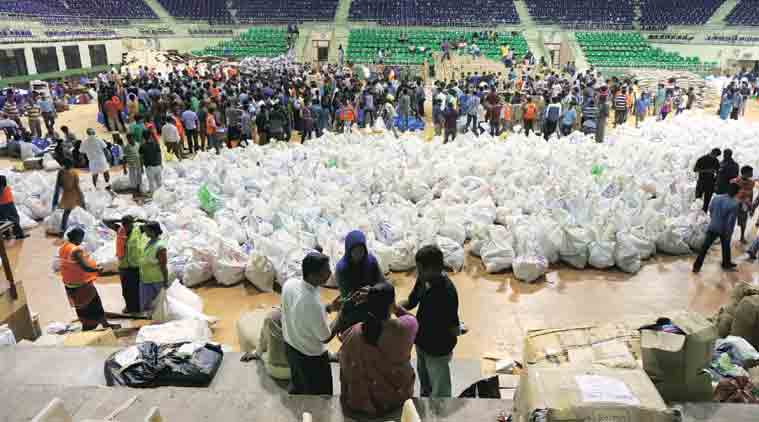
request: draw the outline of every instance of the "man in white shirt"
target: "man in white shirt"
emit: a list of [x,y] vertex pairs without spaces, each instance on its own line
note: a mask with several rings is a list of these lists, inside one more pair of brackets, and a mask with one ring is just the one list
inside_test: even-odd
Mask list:
[[289,279],[282,288],[282,325],[287,357],[291,373],[290,394],[323,395],[333,395],[332,375],[326,345],[333,336],[325,314],[341,309],[341,304],[339,295],[332,303],[325,306],[320,302],[319,287],[325,284],[331,275],[328,256],[315,252],[307,255],[302,262],[303,279]]
[[173,116],[169,116],[161,130],[161,136],[168,152],[174,153],[180,161],[182,159],[181,140],[178,130],[175,124]]
[[188,148],[192,154],[199,150],[198,134],[199,122],[197,114],[193,110],[189,108],[182,113],[181,117],[184,126],[188,144]]

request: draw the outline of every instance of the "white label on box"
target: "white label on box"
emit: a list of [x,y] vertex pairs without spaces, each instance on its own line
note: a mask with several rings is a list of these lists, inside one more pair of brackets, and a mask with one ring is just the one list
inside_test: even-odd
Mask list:
[[589,375],[580,375],[575,377],[584,402],[592,402],[615,403],[624,404],[637,407],[640,403],[639,399],[633,395],[625,383],[617,379],[603,376]]

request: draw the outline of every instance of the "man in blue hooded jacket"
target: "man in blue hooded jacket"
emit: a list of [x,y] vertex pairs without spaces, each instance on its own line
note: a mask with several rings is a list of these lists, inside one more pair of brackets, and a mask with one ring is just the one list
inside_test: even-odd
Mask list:
[[345,253],[338,263],[335,274],[336,280],[343,303],[343,307],[332,332],[340,333],[351,327],[356,323],[365,320],[366,309],[364,304],[356,305],[350,298],[363,288],[372,286],[378,283],[386,282],[383,272],[380,268],[377,260],[368,250],[364,233],[358,230],[353,230],[345,237]]

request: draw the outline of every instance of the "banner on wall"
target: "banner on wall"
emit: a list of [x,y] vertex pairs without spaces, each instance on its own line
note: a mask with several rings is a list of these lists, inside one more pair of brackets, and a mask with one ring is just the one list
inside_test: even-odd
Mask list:
[[709,42],[720,43],[732,44],[745,43],[759,43],[759,36],[740,35],[734,34],[730,35],[724,34],[710,34],[705,36],[705,40]]

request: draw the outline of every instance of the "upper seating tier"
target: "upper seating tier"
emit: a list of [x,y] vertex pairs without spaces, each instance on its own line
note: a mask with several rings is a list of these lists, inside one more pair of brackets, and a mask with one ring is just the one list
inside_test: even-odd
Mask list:
[[0,13],[6,13],[38,17],[43,23],[54,24],[64,24],[72,22],[87,20],[98,20],[121,21],[125,23],[130,19],[157,19],[155,12],[142,0],[1,0],[0,5]]
[[704,25],[714,13],[724,2],[724,0],[702,0],[698,1],[688,0],[641,0],[641,13],[640,24],[644,26],[690,25]]
[[602,0],[527,0],[528,11],[537,24],[588,25],[616,25],[624,27],[632,27],[634,16],[634,8],[631,0],[618,0],[614,1]]
[[729,25],[740,26],[759,26],[759,0],[739,0],[738,4],[735,7],[727,16],[726,20]]
[[457,0],[352,0],[348,19],[355,21],[376,21],[384,25],[421,26],[472,26],[510,24],[516,24],[520,22],[513,0],[472,0],[465,2]]

